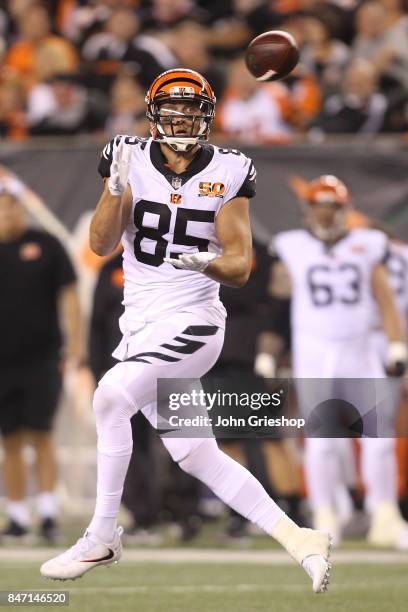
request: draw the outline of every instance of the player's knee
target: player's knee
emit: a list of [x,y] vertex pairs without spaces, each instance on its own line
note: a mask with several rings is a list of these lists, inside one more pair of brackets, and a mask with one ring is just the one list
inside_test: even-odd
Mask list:
[[96,421],[103,421],[109,414],[113,406],[113,402],[111,401],[110,394],[105,387],[98,386],[94,392],[93,401],[93,411]]
[[384,455],[389,453],[393,453],[395,449],[395,438],[362,438],[361,443],[362,451],[363,455],[370,457],[377,457],[379,458]]
[[305,438],[305,449],[306,453],[309,457],[317,455],[320,456],[331,454],[337,452],[337,444],[335,438]]
[[[188,459],[188,457],[193,455],[195,450],[204,443],[207,439],[189,438],[178,438],[162,437],[162,441],[166,449],[169,453],[173,461],[177,463],[181,464],[181,462]],[[189,471],[183,468],[181,468],[185,471]]]
[[210,438],[194,441],[193,441],[186,456],[178,461],[180,467],[184,471],[201,479],[202,478],[202,474],[208,470],[208,466],[217,455],[222,452],[218,447],[215,439]]
[[97,425],[113,425],[113,423],[124,418],[130,420],[131,415],[130,415],[127,403],[119,392],[115,388],[105,385],[99,385],[94,393],[93,402],[93,410]]

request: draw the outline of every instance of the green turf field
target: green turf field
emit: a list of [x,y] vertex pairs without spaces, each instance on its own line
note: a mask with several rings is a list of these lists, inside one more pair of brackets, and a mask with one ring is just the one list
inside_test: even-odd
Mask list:
[[[39,575],[37,562],[23,560],[10,562],[0,561],[0,590],[33,589],[67,589],[70,593],[70,606],[58,609],[82,612],[225,612],[317,612],[321,611],[328,612],[406,612],[408,597],[408,567],[406,563],[369,564],[342,563],[333,569],[330,591],[323,595],[312,594],[309,578],[297,567],[290,564],[279,565],[231,563],[148,563],[125,561],[111,568],[98,568],[76,582],[56,583],[44,580]],[[11,610],[16,608],[0,606],[0,610]],[[51,607],[35,606],[39,610],[47,610]]]

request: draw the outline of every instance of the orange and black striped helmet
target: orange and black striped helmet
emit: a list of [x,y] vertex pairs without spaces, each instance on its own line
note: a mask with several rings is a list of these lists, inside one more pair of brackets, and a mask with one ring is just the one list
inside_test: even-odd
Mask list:
[[[153,139],[164,142],[177,151],[187,151],[196,145],[198,141],[204,141],[208,139],[211,125],[214,117],[216,99],[213,91],[209,83],[203,76],[194,70],[180,68],[166,71],[158,76],[153,82],[147,93],[145,100],[147,105],[147,116],[151,124],[151,130]],[[191,125],[189,132],[179,134],[175,128],[180,119],[188,120]],[[191,113],[188,109],[170,111],[172,103],[180,103],[191,104],[192,108]],[[165,103],[170,104],[165,113],[161,112],[165,107]],[[165,125],[170,126],[166,131]]]
[[[349,191],[344,183],[339,179],[332,175],[322,175],[309,183],[305,189],[304,200],[306,203],[306,222],[314,235],[321,240],[328,242],[336,241],[340,237],[348,232],[346,220],[346,215],[349,211],[351,207],[351,200]],[[323,221],[317,213],[316,205],[332,206],[334,210],[332,217]]]
[[349,205],[351,202],[350,194],[345,184],[335,176],[331,175],[323,175],[310,182],[308,188],[306,196],[306,201],[310,204],[326,204]]

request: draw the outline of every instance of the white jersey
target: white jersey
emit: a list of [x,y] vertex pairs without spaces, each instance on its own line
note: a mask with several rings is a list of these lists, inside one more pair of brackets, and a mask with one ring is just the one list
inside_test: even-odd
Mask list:
[[[215,232],[215,220],[222,207],[229,201],[238,196],[253,197],[256,172],[250,159],[238,151],[205,144],[183,174],[176,174],[167,167],[159,145],[151,139],[128,137],[127,142],[133,145],[128,182],[131,188],[133,200],[131,215],[123,236],[124,300],[125,312],[120,322],[123,334],[134,332],[140,323],[158,320],[176,312],[199,313],[211,323],[223,327],[225,323],[225,310],[219,298],[219,283],[203,274],[179,269],[163,261],[164,257],[176,257],[182,253],[194,253],[198,251],[221,253],[221,247]],[[102,176],[109,176],[112,148],[112,140],[104,149],[99,167]]]
[[372,273],[374,266],[384,260],[387,250],[387,240],[384,234],[377,230],[360,228],[352,230],[330,248],[304,228],[280,233],[274,238],[273,247],[288,269],[292,282],[292,291],[291,316],[293,333],[306,333],[321,339],[334,340],[343,340],[367,334],[370,329],[373,299],[371,285]]

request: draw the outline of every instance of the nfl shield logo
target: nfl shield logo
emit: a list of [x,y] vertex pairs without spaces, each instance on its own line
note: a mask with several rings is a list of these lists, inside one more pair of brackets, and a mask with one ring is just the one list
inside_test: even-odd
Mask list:
[[175,178],[172,178],[172,187],[177,190],[178,189],[182,186],[182,179],[177,177],[173,177]]

